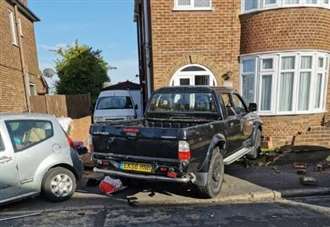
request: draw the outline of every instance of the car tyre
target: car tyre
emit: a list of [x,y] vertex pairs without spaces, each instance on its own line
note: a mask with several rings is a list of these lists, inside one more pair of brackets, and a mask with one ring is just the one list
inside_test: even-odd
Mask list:
[[72,171],[62,167],[55,167],[57,168],[50,169],[45,176],[42,185],[42,193],[46,198],[48,200],[54,202],[59,202],[64,201],[70,199],[73,195],[77,187],[76,178]]
[[257,129],[255,136],[254,142],[255,140],[255,142],[252,147],[252,151],[251,152],[247,154],[247,158],[254,160],[257,159],[260,153],[261,148],[261,144],[262,134],[260,129]]
[[202,197],[209,198],[213,198],[217,196],[220,193],[224,178],[224,163],[222,154],[220,152],[219,148],[216,148],[213,153],[210,163],[209,170],[207,176],[207,181],[206,185],[200,186],[198,188],[200,192]]

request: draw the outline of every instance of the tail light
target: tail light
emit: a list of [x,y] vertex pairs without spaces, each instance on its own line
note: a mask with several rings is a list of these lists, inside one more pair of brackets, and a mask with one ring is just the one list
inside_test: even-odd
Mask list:
[[75,149],[73,140],[67,135],[66,134],[67,138],[67,141],[70,147],[74,149]]
[[179,141],[178,152],[178,157],[180,161],[188,161],[191,157],[191,153],[189,143],[185,141]]

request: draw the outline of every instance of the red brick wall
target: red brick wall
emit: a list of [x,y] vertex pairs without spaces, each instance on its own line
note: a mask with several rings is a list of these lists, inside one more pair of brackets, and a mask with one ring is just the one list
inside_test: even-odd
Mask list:
[[[14,12],[14,8],[6,1],[0,1],[0,75],[0,112],[20,112],[26,110],[26,103],[24,89],[23,77],[19,47],[12,44],[11,30],[9,20],[9,10]],[[39,70],[33,23],[24,16],[23,14],[19,13],[18,17],[21,18],[23,34],[23,43],[25,62],[32,81],[37,85],[37,91],[42,93],[45,89],[41,81]]]
[[[255,53],[259,52],[274,51],[301,49],[310,49],[330,51],[330,10],[318,8],[287,8],[281,9],[268,10],[240,15],[241,27],[241,54]],[[326,137],[326,128],[321,126],[322,122],[329,120],[328,113],[322,114],[297,115],[285,116],[272,116],[262,117],[264,124],[264,136],[272,138],[273,146],[277,147],[292,143],[295,137],[294,145],[319,145],[328,146],[330,144],[325,141],[330,141],[330,134]],[[327,96],[327,109],[330,110],[330,84],[329,82]]]
[[241,33],[241,54],[270,51],[294,49],[313,49],[330,50],[330,44],[329,40],[330,34],[330,10],[319,8],[288,8],[284,9],[269,10],[240,15],[241,24],[242,28]]
[[[266,116],[262,117],[263,125],[263,136],[272,138],[272,145],[275,147],[279,147],[285,145],[291,145],[294,141],[294,144],[299,145],[303,144],[304,140],[301,140],[301,137],[306,137],[306,136],[312,128],[319,127],[321,126],[324,114],[310,114],[306,115],[301,115],[279,116]],[[318,138],[312,138],[312,140],[307,142],[311,145],[319,145]],[[295,142],[294,138],[296,138]]]
[[173,0],[151,0],[152,41],[153,56],[154,88],[158,88],[164,86],[168,86],[171,78],[176,71],[181,67],[187,64],[200,64],[210,69],[216,77],[219,86],[222,84],[222,75],[229,71],[233,71],[234,86],[238,87],[239,70],[238,61],[239,52],[240,28],[239,20],[240,0],[213,0],[214,11],[173,11]]

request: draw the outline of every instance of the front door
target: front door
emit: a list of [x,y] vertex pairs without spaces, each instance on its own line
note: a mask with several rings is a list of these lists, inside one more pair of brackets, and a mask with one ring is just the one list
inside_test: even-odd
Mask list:
[[15,196],[19,195],[19,185],[17,165],[10,139],[7,133],[6,133],[4,125],[0,125],[0,203]]

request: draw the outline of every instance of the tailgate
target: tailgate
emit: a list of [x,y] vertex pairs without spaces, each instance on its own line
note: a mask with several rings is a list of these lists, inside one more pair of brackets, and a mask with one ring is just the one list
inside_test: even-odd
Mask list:
[[178,160],[178,141],[182,136],[183,134],[181,129],[171,128],[150,128],[142,127],[144,128],[134,127],[109,127],[96,130],[93,126],[91,131],[93,140],[94,150],[95,153],[105,153],[126,156],[133,156],[137,158],[141,157],[153,160],[170,159]]

